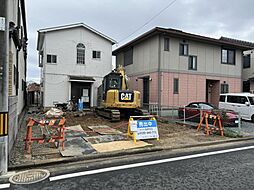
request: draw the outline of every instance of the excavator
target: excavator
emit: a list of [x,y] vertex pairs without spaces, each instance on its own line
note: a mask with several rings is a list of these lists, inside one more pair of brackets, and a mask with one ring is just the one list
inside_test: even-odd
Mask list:
[[98,106],[96,109],[97,114],[101,116],[105,117],[113,121],[119,121],[121,116],[140,115],[146,115],[149,113],[145,110],[141,110],[141,99],[140,92],[135,90],[129,90],[128,84],[128,80],[123,67],[119,65],[119,67],[108,74],[103,78],[102,85],[99,86],[98,91]]

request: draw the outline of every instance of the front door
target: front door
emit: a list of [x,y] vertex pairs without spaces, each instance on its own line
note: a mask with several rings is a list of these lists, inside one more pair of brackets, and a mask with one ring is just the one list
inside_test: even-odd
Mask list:
[[206,102],[210,103],[216,106],[218,106],[219,102],[220,90],[220,81],[218,80],[206,80]]
[[149,79],[150,78],[147,77],[143,78],[143,106],[146,107],[144,106],[149,106]]

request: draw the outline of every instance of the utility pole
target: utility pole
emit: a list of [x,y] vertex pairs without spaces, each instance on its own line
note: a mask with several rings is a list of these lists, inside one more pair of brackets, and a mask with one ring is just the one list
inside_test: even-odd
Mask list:
[[7,173],[8,169],[8,63],[7,59],[8,53],[8,27],[7,10],[8,0],[0,0],[0,175]]

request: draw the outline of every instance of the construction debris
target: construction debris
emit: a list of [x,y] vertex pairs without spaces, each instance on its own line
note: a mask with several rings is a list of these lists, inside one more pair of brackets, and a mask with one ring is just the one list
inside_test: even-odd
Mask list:
[[66,142],[65,143],[65,149],[64,151],[60,150],[61,155],[64,157],[77,156],[81,156],[85,154],[89,154],[94,153],[96,152],[92,146],[88,143],[81,137],[75,137],[71,138],[67,138]]
[[83,137],[86,141],[92,144],[96,144],[115,141],[125,140],[126,138],[126,134],[125,136],[123,135],[99,135],[99,136]]
[[53,117],[55,118],[58,117],[63,116],[63,111],[59,109],[55,108],[52,108],[45,113],[46,117],[50,118],[54,118]]
[[73,126],[65,127],[65,136],[66,138],[75,137],[88,137],[89,135],[85,132],[81,126],[82,125],[77,125]]

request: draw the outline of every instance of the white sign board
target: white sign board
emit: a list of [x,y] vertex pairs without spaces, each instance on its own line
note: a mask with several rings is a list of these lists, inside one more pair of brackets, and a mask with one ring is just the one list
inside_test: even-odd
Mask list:
[[150,139],[159,138],[159,135],[156,120],[136,120],[138,121],[133,121],[130,123],[131,131],[136,132],[136,138],[137,140],[144,139]]
[[87,102],[85,103],[89,102],[89,97],[83,96],[82,97],[82,102]]
[[5,17],[0,17],[0,31],[5,31]]
[[88,93],[89,92],[88,89],[83,89],[83,96],[89,96]]
[[137,129],[137,121],[130,121],[130,129],[133,133],[134,130],[136,133]]

